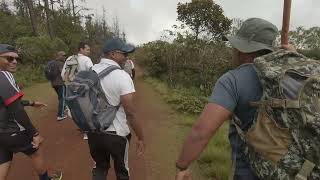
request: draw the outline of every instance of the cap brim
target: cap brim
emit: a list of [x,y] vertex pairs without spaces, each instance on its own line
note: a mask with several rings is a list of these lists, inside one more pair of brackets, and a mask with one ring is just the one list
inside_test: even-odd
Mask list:
[[125,53],[131,53],[135,51],[135,47],[131,45],[125,45],[125,46],[121,48],[121,51]]
[[266,45],[265,44],[254,41],[249,41],[241,38],[237,36],[226,36],[227,40],[230,42],[233,47],[244,53],[250,53],[255,52],[261,50],[267,50],[274,51],[274,48],[270,46]]

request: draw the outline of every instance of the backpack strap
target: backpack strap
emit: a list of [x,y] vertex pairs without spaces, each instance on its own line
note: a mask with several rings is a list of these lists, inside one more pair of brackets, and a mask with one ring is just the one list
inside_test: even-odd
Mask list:
[[254,107],[261,106],[261,105],[266,106],[277,108],[291,108],[298,109],[302,106],[300,106],[300,101],[298,100],[280,99],[274,98],[270,98],[267,100],[263,100],[255,102],[250,102],[250,105]]
[[[98,74],[99,79],[101,79],[106,76],[110,73],[115,70],[119,69],[121,68],[115,65],[112,65],[108,67],[99,73]],[[102,90],[101,86],[100,85],[99,91],[102,93],[104,93]],[[119,108],[121,103],[120,101],[119,105],[116,106],[118,111]],[[108,103],[110,104],[107,98],[105,97],[107,96],[103,96]]]
[[302,166],[302,167],[297,175],[296,174],[295,180],[307,180],[312,171],[315,166],[315,164],[308,160],[305,160],[305,161]]
[[121,68],[115,65],[112,65],[108,67],[99,73],[98,74],[99,79],[100,79],[106,76],[113,71],[117,69],[119,69]]

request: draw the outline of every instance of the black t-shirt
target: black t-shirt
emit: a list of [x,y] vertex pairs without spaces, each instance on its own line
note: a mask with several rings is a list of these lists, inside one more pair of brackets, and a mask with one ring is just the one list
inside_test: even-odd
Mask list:
[[20,90],[16,83],[14,78],[12,74],[6,71],[0,71],[0,133],[8,133],[20,131],[24,130],[24,129],[14,118],[14,116],[9,114],[7,110],[7,106],[19,99],[24,95]]

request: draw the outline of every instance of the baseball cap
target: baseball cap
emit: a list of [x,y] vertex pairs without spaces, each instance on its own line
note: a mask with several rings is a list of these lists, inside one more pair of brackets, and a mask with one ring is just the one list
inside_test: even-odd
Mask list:
[[119,50],[125,53],[130,53],[134,52],[135,48],[135,47],[131,45],[126,43],[122,40],[118,38],[113,38],[107,41],[106,42],[103,47],[102,51],[104,52],[102,53],[106,53],[110,52],[114,50]]
[[0,44],[0,54],[10,52],[16,52],[16,50],[13,46],[6,44]]

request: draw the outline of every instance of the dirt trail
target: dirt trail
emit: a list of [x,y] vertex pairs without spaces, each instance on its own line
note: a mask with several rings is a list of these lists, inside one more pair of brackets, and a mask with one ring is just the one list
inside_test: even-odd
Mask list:
[[[176,119],[174,113],[167,104],[165,104],[159,95],[151,89],[149,85],[145,84],[141,78],[135,82],[136,86],[136,106],[139,121],[142,123],[145,133],[147,149],[146,154],[140,157],[135,154],[135,136],[131,142],[129,160],[131,180],[173,180],[175,171],[174,163],[181,144],[181,136],[179,132],[179,126],[174,123]],[[87,141],[83,140],[82,136],[70,118],[61,122],[56,122],[56,103],[57,105],[56,95],[52,88],[47,84],[40,84],[40,85],[24,90],[32,99],[36,99],[48,103],[49,107],[45,110],[28,110],[32,118],[46,140],[43,146],[44,152],[50,164],[50,170],[55,169],[62,170],[64,174],[64,180],[91,180],[91,170],[93,163],[90,157],[88,148]],[[36,180],[37,176],[31,167],[29,159],[21,154],[17,154],[14,159],[9,176],[9,180]],[[113,169],[109,170],[108,180],[115,180]]]

